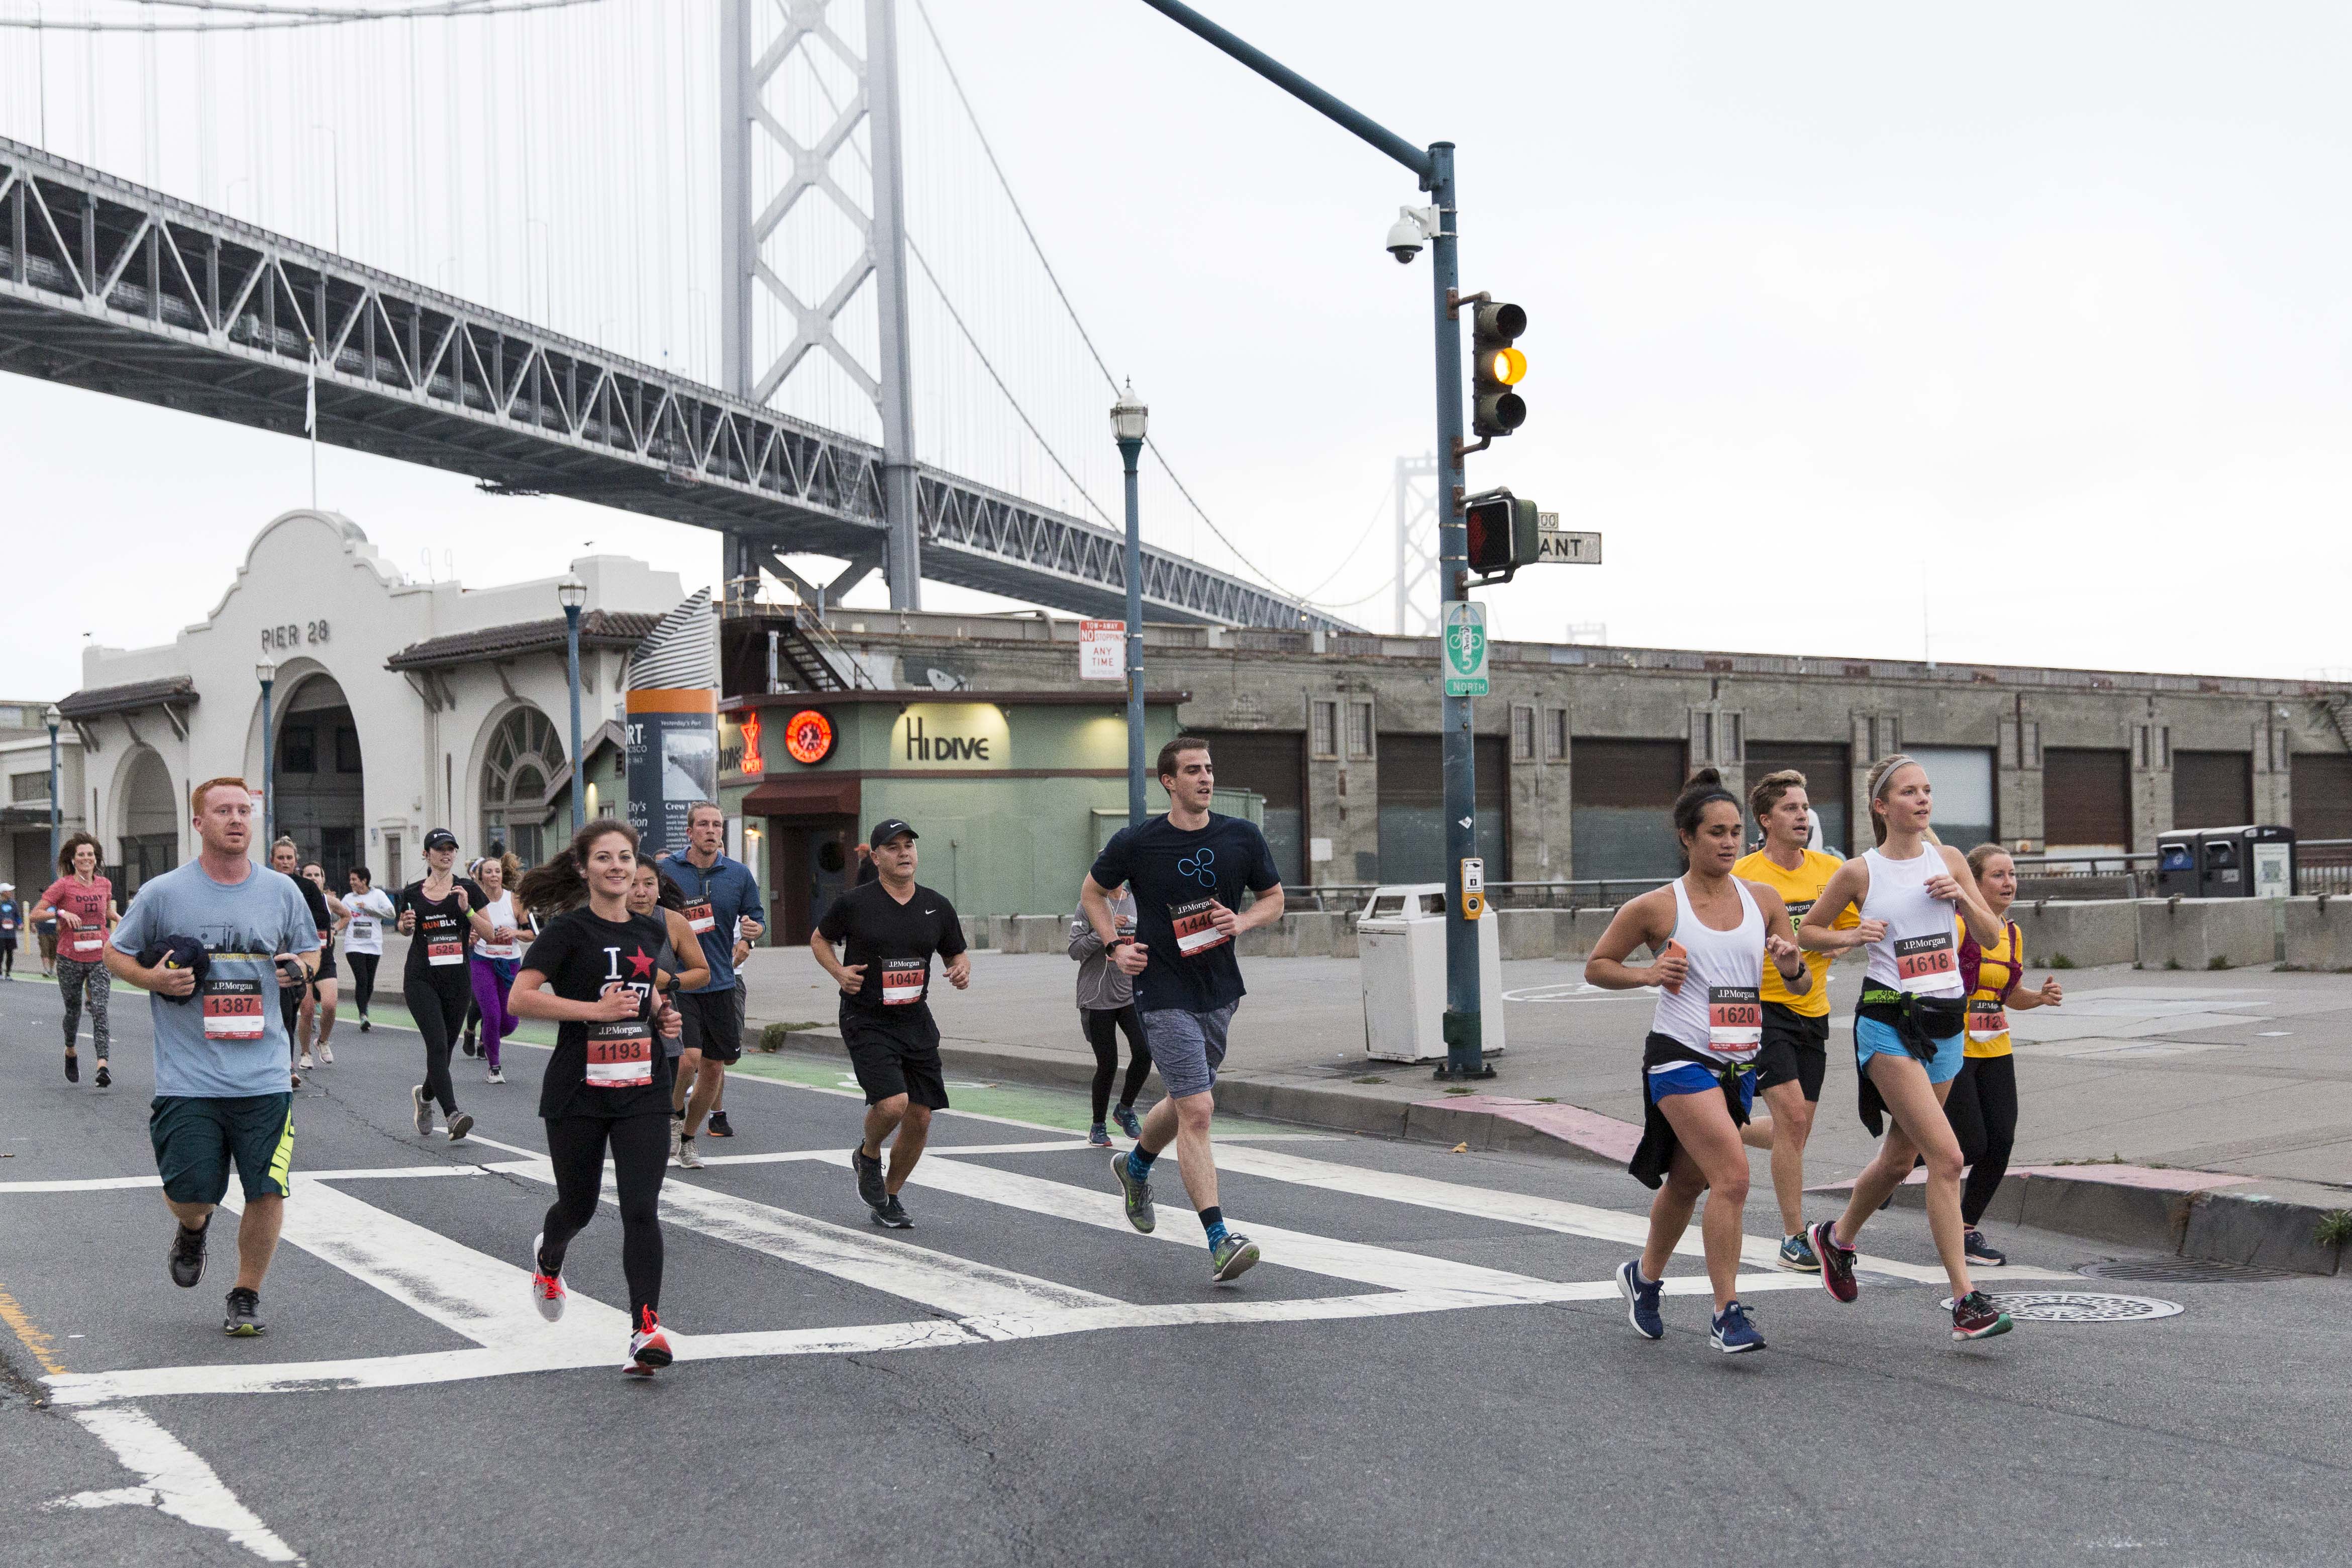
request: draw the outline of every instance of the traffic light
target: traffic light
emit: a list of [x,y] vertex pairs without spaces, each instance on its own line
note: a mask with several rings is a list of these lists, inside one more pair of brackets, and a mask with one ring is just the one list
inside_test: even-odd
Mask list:
[[1469,572],[1482,580],[1511,580],[1517,566],[1533,563],[1541,549],[1538,505],[1534,500],[1517,498],[1506,487],[1472,496],[1465,503],[1466,563]]
[[1524,354],[1513,345],[1527,329],[1526,311],[1516,304],[1490,302],[1474,308],[1474,368],[1472,424],[1474,434],[1487,438],[1508,434],[1524,423],[1528,413],[1524,400],[1513,390],[1528,371]]

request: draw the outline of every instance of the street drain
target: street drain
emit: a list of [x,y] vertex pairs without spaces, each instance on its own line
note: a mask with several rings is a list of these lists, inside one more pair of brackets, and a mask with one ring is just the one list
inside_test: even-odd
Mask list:
[[2083,1265],[2075,1271],[2088,1278],[2167,1284],[2211,1283],[2256,1283],[2288,1280],[2300,1277],[2287,1272],[2194,1258],[2168,1257],[2164,1258],[2101,1260]]
[[[2087,1323],[2149,1321],[2178,1315],[2185,1310],[2179,1304],[2150,1298],[2084,1292],[1994,1292],[1990,1295],[1995,1305],[2019,1322],[2058,1323]],[[1947,1298],[1941,1304],[1948,1311],[1953,1302]]]

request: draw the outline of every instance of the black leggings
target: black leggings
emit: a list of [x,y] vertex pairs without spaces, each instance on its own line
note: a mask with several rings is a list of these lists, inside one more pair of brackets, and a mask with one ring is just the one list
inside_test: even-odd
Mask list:
[[2013,1148],[2019,1105],[2012,1056],[1966,1059],[1946,1102],[1947,1115],[1969,1169],[1963,1194],[1962,1213],[1966,1225],[1977,1226],[2005,1175]]
[[451,1053],[470,998],[469,974],[462,966],[452,970],[459,978],[455,986],[412,980],[404,987],[404,999],[425,1042],[426,1070],[423,1086],[428,1098],[436,1102],[446,1117],[457,1110],[449,1067]]
[[352,968],[356,1009],[362,1018],[367,1016],[374,987],[380,955],[347,951],[345,956]]
[[558,1196],[544,1216],[541,1266],[561,1263],[570,1242],[593,1218],[601,1194],[604,1159],[608,1142],[615,1168],[618,1204],[623,1228],[623,1259],[633,1329],[642,1325],[645,1311],[657,1312],[664,1256],[657,1200],[667,1162],[669,1117],[659,1113],[616,1119],[589,1116],[550,1118],[544,1122]]
[[1131,1108],[1153,1065],[1136,1009],[1131,1003],[1117,1010],[1081,1009],[1084,1031],[1096,1057],[1097,1065],[1091,1086],[1093,1123],[1099,1124],[1105,1121],[1110,1090],[1118,1065],[1117,1033],[1124,1031],[1131,1052],[1119,1103],[1123,1106]]

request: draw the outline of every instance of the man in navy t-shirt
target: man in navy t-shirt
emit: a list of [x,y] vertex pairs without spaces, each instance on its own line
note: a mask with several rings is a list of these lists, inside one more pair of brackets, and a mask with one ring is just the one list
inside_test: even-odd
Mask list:
[[[1240,933],[1280,919],[1285,896],[1261,830],[1248,821],[1210,812],[1215,774],[1206,740],[1181,735],[1161,747],[1156,769],[1171,803],[1168,814],[1123,830],[1104,849],[1081,887],[1081,909],[1116,966],[1133,979],[1146,1041],[1168,1093],[1144,1118],[1142,1134],[1132,1151],[1112,1156],[1112,1171],[1122,1187],[1129,1220],[1143,1232],[1155,1227],[1149,1176],[1154,1160],[1171,1142],[1178,1145],[1181,1177],[1206,1231],[1216,1281],[1231,1281],[1260,1260],[1257,1246],[1223,1222],[1211,1142],[1215,1072],[1224,1055],[1230,1019],[1244,990],[1234,945]],[[1123,883],[1130,886],[1137,906],[1137,936],[1120,935],[1108,899]],[[1256,894],[1255,902],[1238,914],[1244,890]]]

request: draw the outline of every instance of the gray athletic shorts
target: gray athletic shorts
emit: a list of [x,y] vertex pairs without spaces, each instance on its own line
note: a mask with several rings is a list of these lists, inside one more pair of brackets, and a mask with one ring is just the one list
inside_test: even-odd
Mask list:
[[1179,1009],[1145,1010],[1140,1015],[1146,1043],[1169,1097],[1183,1097],[1210,1092],[1226,1051],[1228,1028],[1238,1002],[1203,1013]]

